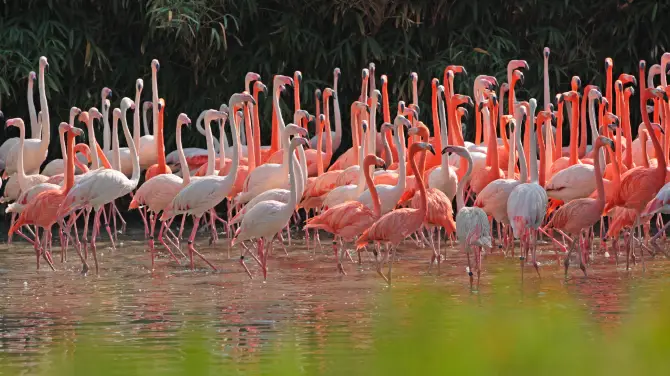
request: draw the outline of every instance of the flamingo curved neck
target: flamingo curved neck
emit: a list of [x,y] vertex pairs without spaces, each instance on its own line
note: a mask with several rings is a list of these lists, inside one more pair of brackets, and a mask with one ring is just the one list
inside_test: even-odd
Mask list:
[[[181,133],[182,130],[183,122],[179,121],[177,125],[176,132],[176,142],[178,158],[180,162],[182,174],[182,180],[183,178],[182,186],[186,186],[186,185],[190,184],[190,171],[183,149]],[[223,156],[220,157],[223,158]]]
[[[598,128],[599,124],[597,122],[595,113],[594,98],[589,98],[588,108],[589,115],[589,119],[592,136],[592,140],[596,140],[599,135]],[[599,157],[597,158],[602,158],[604,161],[604,151],[601,147],[598,152]],[[600,166],[601,170],[601,175],[605,170],[605,164],[601,162]],[[595,152],[594,155],[595,157]],[[595,141],[594,142],[595,145]]]
[[[132,173],[130,181],[134,188],[136,187],[139,181],[140,173],[139,159],[138,155],[137,150],[132,139],[132,136],[127,125],[126,115],[126,111],[123,111],[121,120],[122,126],[124,133],[128,146],[130,152],[132,164]],[[116,145],[118,152],[118,141]]]
[[470,154],[465,148],[459,149],[456,153],[465,161],[467,168],[466,172],[461,180],[458,182],[456,198],[457,200],[457,210],[459,211],[465,207],[464,196],[463,198],[465,185],[469,182],[472,172],[473,166],[473,162],[472,158]]

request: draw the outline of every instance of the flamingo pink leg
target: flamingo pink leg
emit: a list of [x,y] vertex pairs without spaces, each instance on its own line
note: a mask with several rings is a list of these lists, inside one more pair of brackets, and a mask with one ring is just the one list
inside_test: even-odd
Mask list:
[[194,264],[194,260],[193,255],[195,254],[208,264],[212,269],[216,271],[216,267],[212,264],[200,253],[194,248],[194,241],[200,221],[202,217],[200,216],[194,218],[194,225],[190,236],[188,240],[188,247],[191,266],[191,270],[195,270]]

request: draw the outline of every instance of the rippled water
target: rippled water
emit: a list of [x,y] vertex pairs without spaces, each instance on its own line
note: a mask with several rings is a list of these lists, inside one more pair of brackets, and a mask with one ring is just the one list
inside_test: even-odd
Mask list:
[[[520,297],[529,296],[540,299],[554,291],[565,290],[597,321],[607,325],[616,325],[627,312],[631,296],[643,300],[649,293],[662,291],[669,282],[669,262],[661,257],[648,261],[646,273],[639,265],[628,271],[600,255],[589,268],[590,278],[583,278],[578,268],[571,267],[571,278],[564,280],[562,268],[551,251],[540,257],[542,278],[538,278],[531,266],[527,266],[522,282],[518,258],[504,257],[498,250],[484,258],[484,272],[479,290],[470,292],[465,257],[451,248],[440,275],[426,273],[430,252],[427,248],[416,248],[410,241],[400,248],[394,268],[394,286],[389,288],[376,273],[369,255],[363,255],[363,266],[346,262],[347,276],[338,276],[328,240],[322,250],[307,250],[302,242],[293,241],[286,255],[278,248],[269,261],[268,281],[264,282],[257,266],[251,259],[246,261],[255,278],[250,281],[238,263],[239,250],[232,250],[229,258],[227,248],[221,245],[206,246],[206,240],[199,240],[199,249],[221,270],[211,273],[200,261],[194,273],[185,265],[179,266],[165,256],[157,259],[156,270],[149,271],[150,260],[141,240],[124,234],[117,250],[113,252],[107,245],[99,247],[100,275],[81,276],[75,252],[70,250],[68,262],[61,264],[58,252],[54,256],[57,272],[46,269],[35,271],[33,250],[21,242],[0,246],[0,357],[7,357],[11,363],[24,366],[27,372],[58,344],[74,350],[78,335],[94,330],[105,338],[106,346],[139,346],[159,358],[169,359],[177,355],[172,350],[178,339],[178,330],[186,326],[216,330],[219,341],[212,346],[223,356],[232,357],[243,363],[254,363],[254,355],[290,329],[305,351],[320,354],[324,338],[336,343],[341,332],[337,328],[353,328],[357,346],[364,348],[370,343],[372,325],[377,317],[380,300],[389,295],[401,303],[418,290],[430,286],[436,287],[456,302],[478,302],[483,310],[487,305],[486,297],[497,289],[518,291]],[[500,279],[503,274],[514,278]]]

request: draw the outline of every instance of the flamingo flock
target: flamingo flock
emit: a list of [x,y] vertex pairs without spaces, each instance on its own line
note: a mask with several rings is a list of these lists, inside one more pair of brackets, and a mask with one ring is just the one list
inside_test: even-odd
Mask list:
[[[61,261],[66,261],[69,245],[76,249],[84,274],[89,271],[89,254],[100,273],[97,243],[103,226],[113,249],[126,224],[115,201],[130,194],[130,209],[140,211],[153,270],[157,251],[165,250],[177,265],[187,259],[191,270],[201,261],[214,270],[218,268],[195,246],[200,227],[209,233],[209,244],[218,243],[221,233],[228,237],[227,247],[240,249],[239,263],[249,278],[255,277],[246,262],[250,259],[257,263],[265,280],[268,274],[268,257],[291,241],[296,226],[302,226],[307,248],[321,249],[321,237],[331,233],[336,272],[346,275],[345,260],[371,252],[377,273],[390,285],[397,250],[405,242],[432,249],[428,270],[449,258],[441,241],[457,241],[466,257],[471,289],[480,280],[485,256],[497,250],[512,257],[518,243],[521,274],[530,262],[540,279],[538,245],[550,243],[557,258],[564,254],[565,276],[573,261],[587,277],[588,266],[598,251],[605,257],[625,255],[626,267],[666,251],[657,243],[669,225],[660,215],[670,213],[670,101],[666,75],[670,52],[650,68],[641,60],[636,75],[623,73],[615,80],[612,59],[606,58],[604,90],[593,84],[582,87],[582,78],[573,77],[568,91],[552,94],[548,73],[550,49],[543,49],[544,91],[539,110],[537,98],[519,99],[516,93],[530,67],[526,60],[510,60],[504,82],[483,74],[474,79],[472,97],[454,91],[455,77],[468,78],[464,66],[446,66],[442,82],[432,77],[430,88],[430,127],[420,120],[418,74],[410,72],[411,101],[398,101],[394,117],[388,92],[389,77],[380,75],[378,89],[374,63],[362,70],[360,95],[350,105],[351,147],[341,151],[343,123],[338,95],[339,67],[333,70],[333,86],[315,90],[314,114],[301,107],[302,72],[273,76],[271,91],[256,72],[246,74],[245,86],[217,109],[205,109],[196,120],[196,129],[205,137],[207,149],[183,147],[182,130],[193,123],[187,114],[179,113],[176,123],[176,150],[166,155],[164,136],[165,101],[158,93],[159,61],[151,61],[151,100],[142,102],[143,79],[136,80],[134,97],[122,97],[115,108],[111,89],[101,89],[100,109],[71,107],[69,119],[58,126],[62,157],[45,164],[51,128],[45,81],[48,58],[40,57],[38,73],[28,73],[29,124],[20,118],[10,118],[5,125],[18,128],[20,136],[0,144],[6,212],[12,213],[9,242],[15,233],[33,245],[38,271],[42,260],[55,271],[51,242],[55,226],[60,242]],[[293,119],[285,121],[280,98],[288,86],[293,88]],[[642,121],[633,140],[630,99],[638,95]],[[272,119],[261,119],[258,111],[261,94],[271,92]],[[188,216],[193,220],[184,255],[182,251],[184,225]],[[95,120],[103,127],[103,147],[95,139]],[[39,113],[33,99],[34,80],[38,81]],[[472,133],[463,129],[470,114],[474,117]],[[268,135],[260,135],[263,120],[272,125]],[[119,147],[119,121],[127,147]],[[568,146],[563,145],[564,127],[570,131]],[[660,230],[651,237],[651,221]],[[86,133],[88,144],[75,142]],[[465,141],[465,134],[474,134],[474,142]],[[132,112],[132,132],[128,123],[128,112]],[[225,202],[226,214],[216,211]],[[600,246],[594,245],[598,229]]]

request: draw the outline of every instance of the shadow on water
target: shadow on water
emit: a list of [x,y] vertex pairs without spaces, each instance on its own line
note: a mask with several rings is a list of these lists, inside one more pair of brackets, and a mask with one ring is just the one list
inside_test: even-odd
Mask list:
[[[586,317],[600,328],[617,329],[629,314],[633,299],[642,306],[653,304],[651,298],[666,290],[670,262],[660,257],[647,262],[646,273],[638,265],[629,272],[614,264],[614,259],[597,256],[589,268],[590,278],[584,278],[578,268],[572,268],[568,280],[563,278],[562,262],[558,263],[553,252],[543,252],[540,259],[542,277],[538,277],[529,263],[522,282],[518,258],[506,257],[496,250],[484,258],[484,271],[479,289],[470,291],[465,256],[451,247],[440,274],[427,272],[431,251],[408,242],[401,246],[394,268],[394,286],[389,288],[375,272],[371,256],[363,254],[363,265],[345,262],[346,276],[338,275],[329,243],[324,237],[323,250],[307,250],[303,242],[294,240],[286,256],[280,248],[270,257],[268,279],[265,283],[260,271],[251,259],[246,261],[255,278],[250,281],[239,264],[239,249],[231,250],[229,258],[225,238],[218,245],[206,246],[206,240],[199,240],[199,248],[220,270],[213,273],[198,262],[196,272],[189,271],[185,261],[181,267],[163,255],[158,259],[155,271],[148,270],[150,259],[139,236],[124,236],[115,252],[106,243],[99,247],[101,275],[82,276],[73,250],[67,263],[56,262],[57,271],[35,270],[33,250],[21,242],[0,246],[0,358],[12,365],[30,368],[39,364],[55,346],[73,352],[87,332],[102,340],[105,346],[123,351],[139,346],[151,356],[169,358],[175,355],[185,329],[199,329],[214,333],[213,352],[242,364],[255,364],[257,354],[265,352],[290,332],[292,342],[304,352],[317,358],[327,356],[334,343],[350,344],[352,350],[371,351],[375,329],[390,300],[399,311],[411,308],[417,295],[425,291],[434,291],[455,307],[476,307],[484,312],[495,309],[513,312],[528,304],[550,307],[578,322]],[[391,338],[402,326],[388,328]],[[460,325],[449,321],[440,323],[448,328]],[[138,366],[149,364],[148,359],[138,359]],[[563,303],[562,296],[570,297],[570,303]],[[497,299],[501,293],[513,299]]]

